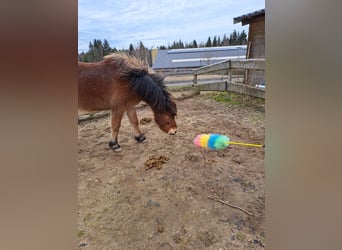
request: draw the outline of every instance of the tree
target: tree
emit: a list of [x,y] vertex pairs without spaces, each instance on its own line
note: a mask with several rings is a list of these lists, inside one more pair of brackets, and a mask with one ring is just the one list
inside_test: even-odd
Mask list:
[[238,34],[236,30],[234,30],[233,33],[230,34],[229,43],[229,45],[238,45]]
[[117,49],[115,47],[113,48],[110,47],[109,43],[105,38],[103,42],[99,39],[94,39],[93,42],[89,42],[89,47],[88,52],[83,52],[79,54],[79,60],[85,62],[93,62],[100,61],[104,58],[103,57],[114,52],[117,52]]
[[92,44],[90,41],[89,48],[89,59],[93,62],[101,61],[103,59],[104,53],[102,42],[101,40],[95,39],[94,40]]
[[129,47],[129,55],[133,55],[134,53],[134,49],[133,44],[130,44]]
[[218,45],[217,41],[217,37],[215,36],[214,36],[212,44],[213,47],[217,47]]
[[205,47],[211,47],[212,45],[212,44],[210,36],[209,36],[207,41],[205,45]]
[[226,35],[225,33],[224,35],[221,43],[223,47],[224,46],[228,46],[229,44],[229,40]]
[[179,40],[175,42],[175,48],[178,49],[184,48],[184,44],[181,40],[180,38]]
[[199,47],[198,45],[199,48],[206,47],[206,44],[204,42],[200,42]]
[[238,44],[241,45],[247,44],[247,35],[244,30],[243,30],[239,36],[238,39]]
[[145,47],[142,41],[140,41],[138,45],[136,50],[135,51],[135,56],[146,63],[147,65],[151,65],[152,64],[152,60],[150,51]]
[[112,49],[111,49],[109,44],[107,40],[105,39],[104,38],[103,47],[103,54],[104,56],[108,55],[112,53]]
[[79,55],[79,61],[84,62],[91,62],[89,58],[89,57],[88,53],[81,52]]
[[198,46],[196,40],[193,40],[192,44],[193,48],[198,48]]

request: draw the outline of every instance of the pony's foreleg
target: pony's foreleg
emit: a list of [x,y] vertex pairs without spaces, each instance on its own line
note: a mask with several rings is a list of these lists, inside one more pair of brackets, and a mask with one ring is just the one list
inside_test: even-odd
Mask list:
[[123,115],[124,112],[119,112],[111,110],[111,125],[112,137],[110,143],[109,141],[109,145],[114,151],[118,152],[121,151],[121,147],[118,142],[118,135]]
[[135,137],[134,137],[137,142],[147,142],[147,140],[145,136],[142,133],[139,127],[139,124],[135,107],[130,107],[126,112],[127,115],[130,122],[134,129],[135,133]]

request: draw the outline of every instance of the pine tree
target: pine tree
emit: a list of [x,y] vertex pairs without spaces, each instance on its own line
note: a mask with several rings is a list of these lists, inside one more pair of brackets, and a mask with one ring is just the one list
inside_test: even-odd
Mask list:
[[178,42],[178,48],[184,48],[184,44],[180,39]]
[[112,53],[112,49],[111,49],[109,44],[107,40],[105,39],[104,38],[103,47],[103,54],[104,56],[108,55]]
[[218,45],[217,41],[217,37],[215,36],[214,36],[212,44],[213,47],[217,47]]
[[133,55],[134,53],[134,47],[132,43],[130,43],[129,48],[129,53],[128,51],[129,55]]
[[229,43],[229,45],[237,45],[238,43],[238,35],[236,30],[234,30],[233,33],[230,34]]
[[140,41],[135,52],[136,57],[138,57],[140,59],[144,59],[145,57],[145,48],[142,42],[143,41]]
[[229,40],[226,35],[225,33],[222,40],[222,46],[228,46],[229,44]]
[[240,35],[238,39],[238,43],[239,45],[243,45],[247,44],[247,35],[244,30],[240,33]]
[[203,42],[201,42],[198,47],[200,48],[205,47],[206,47],[206,44]]
[[207,41],[205,45],[205,47],[211,47],[212,45],[212,44],[210,36],[209,36]]
[[90,42],[89,47],[89,57],[92,62],[102,61],[104,55],[103,50],[102,40],[94,39],[93,43]]
[[89,56],[87,51],[87,53],[81,52],[79,55],[79,61],[84,62],[90,62]]
[[196,40],[192,40],[194,41],[192,42],[193,48],[198,48],[198,46]]

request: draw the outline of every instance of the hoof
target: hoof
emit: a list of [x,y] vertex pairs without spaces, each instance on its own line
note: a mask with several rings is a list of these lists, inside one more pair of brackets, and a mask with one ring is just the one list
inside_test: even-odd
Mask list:
[[110,141],[109,144],[110,148],[114,150],[112,151],[119,152],[121,151],[121,147],[118,143],[114,141]]
[[139,135],[141,136],[136,136],[134,137],[137,142],[142,143],[147,142],[148,141],[144,135]]
[[114,150],[112,151],[119,152],[122,150],[120,146],[118,147],[120,148],[111,148]]

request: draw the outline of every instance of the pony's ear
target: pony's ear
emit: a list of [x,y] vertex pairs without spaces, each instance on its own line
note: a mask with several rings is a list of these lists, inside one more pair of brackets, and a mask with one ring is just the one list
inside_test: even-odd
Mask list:
[[159,73],[153,72],[154,73],[150,73],[150,77],[156,82],[158,83],[162,83],[165,78],[165,77],[164,75]]

